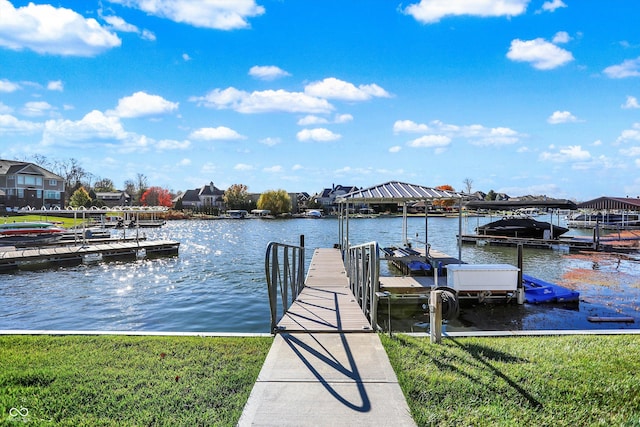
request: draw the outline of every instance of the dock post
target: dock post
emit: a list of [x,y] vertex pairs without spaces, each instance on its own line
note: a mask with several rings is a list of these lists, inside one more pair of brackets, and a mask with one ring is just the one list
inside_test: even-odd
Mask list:
[[430,343],[440,344],[442,339],[442,290],[435,290],[430,292],[430,303],[429,307],[430,311]]
[[518,269],[517,282],[517,303],[520,305],[524,304],[525,294],[523,284],[523,244],[519,243],[517,246],[517,265]]

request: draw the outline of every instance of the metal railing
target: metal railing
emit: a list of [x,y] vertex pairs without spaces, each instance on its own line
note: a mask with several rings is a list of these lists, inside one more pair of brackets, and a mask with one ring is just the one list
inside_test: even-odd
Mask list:
[[[296,246],[272,242],[268,244],[265,257],[265,269],[270,305],[271,329],[271,333],[277,333],[277,323],[297,297],[304,286],[305,276],[305,263],[304,236],[300,236],[300,246]],[[281,311],[277,310],[280,306]]]
[[378,298],[376,294],[379,290],[379,273],[380,269],[379,264],[380,259],[379,252],[379,247],[377,242],[371,242],[363,244],[349,247],[344,256],[345,267],[349,281],[350,287],[363,312],[370,322],[375,331],[378,329],[377,324],[377,308]]

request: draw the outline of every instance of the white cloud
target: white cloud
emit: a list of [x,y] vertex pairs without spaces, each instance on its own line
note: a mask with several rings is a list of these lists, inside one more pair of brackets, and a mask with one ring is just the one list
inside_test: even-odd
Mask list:
[[451,138],[447,136],[441,135],[426,135],[411,141],[407,143],[408,146],[416,148],[430,148],[445,147],[451,144]]
[[591,159],[591,154],[587,151],[583,150],[581,146],[577,145],[575,146],[571,146],[564,148],[559,149],[558,151],[554,153],[546,151],[540,154],[540,160],[545,161],[549,161],[558,163],[573,162],[582,161],[586,161]]
[[567,43],[572,40],[568,33],[564,31],[560,31],[555,34],[552,40],[553,44],[560,44]]
[[425,133],[430,131],[429,127],[425,124],[418,124],[410,120],[399,120],[394,123],[393,127],[393,131],[396,133],[404,132]]
[[240,134],[234,130],[223,126],[218,127],[214,128],[209,127],[205,128],[201,128],[191,133],[189,137],[193,139],[200,140],[234,140],[245,139],[246,137]]
[[226,89],[215,89],[211,91],[203,97],[192,97],[190,100],[207,107],[221,109],[231,109],[243,113],[257,113],[280,112],[321,114],[331,112],[334,108],[327,100],[307,95],[308,94],[297,92],[290,92],[282,90],[275,90],[257,91],[250,93],[230,87]]
[[66,56],[94,56],[107,50],[121,45],[121,41],[116,34],[110,32],[104,28],[93,18],[85,18],[71,9],[55,7],[47,4],[41,5],[30,3],[26,6],[15,8],[8,0],[0,0],[0,46],[13,50],[29,49],[41,54],[50,54]]
[[262,15],[265,11],[264,7],[257,5],[254,0],[201,0],[197,1],[189,0],[108,0],[114,3],[118,3],[141,10],[149,14],[198,27],[225,30],[230,30],[249,27],[247,19]]
[[625,143],[629,142],[640,141],[640,122],[632,124],[632,129],[623,130],[620,136],[616,139],[616,143]]
[[52,144],[58,141],[76,141],[97,139],[106,140],[123,140],[127,138],[127,133],[124,129],[118,117],[108,116],[97,110],[93,110],[78,121],[64,120],[50,120],[46,121],[43,137],[44,144]]
[[235,170],[242,171],[249,171],[254,169],[253,166],[247,164],[241,163],[239,163],[235,165],[233,169]]
[[555,111],[547,120],[548,123],[553,124],[572,123],[579,122],[578,118],[568,111]]
[[6,79],[0,79],[0,92],[10,93],[15,91],[21,89],[20,85],[16,83],[10,81]]
[[434,23],[447,16],[457,16],[468,15],[482,17],[495,17],[504,16],[508,17],[520,15],[526,11],[529,0],[457,0],[453,1],[449,0],[421,0],[419,3],[410,5],[404,9],[404,13],[412,16],[418,21],[422,23]]
[[283,77],[290,76],[289,73],[276,66],[253,66],[249,71],[249,75],[256,78],[269,81],[277,79]]
[[187,53],[183,53],[182,55],[182,59],[186,62],[190,61],[192,59]]
[[304,126],[323,124],[327,124],[328,120],[325,118],[320,117],[313,115],[308,115],[298,120],[297,125]]
[[627,96],[626,102],[620,106],[622,107],[620,108],[627,109],[635,109],[640,108],[640,104],[638,102],[637,98],[633,96]]
[[57,81],[52,81],[48,82],[47,87],[48,90],[54,91],[58,91],[62,92],[64,88],[63,84],[61,80],[55,80]]
[[43,126],[39,123],[32,122],[28,121],[24,121],[20,120],[13,116],[8,114],[0,114],[0,135],[27,134],[32,134],[40,131]]
[[513,40],[506,56],[513,61],[524,62],[529,62],[535,68],[541,70],[550,70],[566,64],[574,59],[572,54],[568,51],[561,48],[541,38],[525,41],[518,39]]
[[121,32],[134,33],[140,35],[144,40],[154,41],[156,38],[154,33],[149,30],[145,29],[141,30],[136,26],[127,22],[123,18],[116,16],[104,16],[103,19],[110,25],[113,30]]
[[291,169],[294,171],[303,170],[304,168],[303,166],[299,164],[294,164],[296,165],[293,165]]
[[187,158],[183,158],[175,165],[181,167],[187,166],[190,166],[192,162],[191,160]]
[[619,78],[636,77],[640,77],[640,57],[629,60],[625,60],[622,64],[610,66],[604,69],[604,73],[610,78]]
[[327,129],[323,128],[315,128],[313,129],[304,129],[297,133],[297,139],[300,141],[309,141],[328,142],[337,140],[341,138],[341,135],[334,133]]
[[321,81],[312,82],[305,87],[305,93],[315,97],[327,99],[336,99],[348,101],[363,101],[368,100],[374,97],[390,97],[389,93],[379,86],[375,84],[355,86],[354,84],[331,77],[326,78]]
[[157,95],[152,95],[139,91],[130,96],[124,97],[119,100],[117,108],[106,113],[122,118],[133,118],[145,116],[167,114],[177,109],[179,104],[168,101]]
[[266,137],[268,138],[261,139],[259,142],[268,146],[274,146],[281,143],[282,142],[280,138],[274,137]]
[[396,153],[400,151],[401,151],[402,147],[397,145],[395,146],[390,147],[388,151],[391,153]]
[[482,125],[475,124],[462,126],[444,123],[436,119],[428,124],[419,124],[409,120],[399,120],[394,123],[393,129],[395,133],[405,132],[410,133],[421,133],[436,136],[446,136],[452,139],[459,138],[465,138],[469,140],[471,144],[483,146],[492,145],[504,145],[517,143],[524,135],[512,129],[504,127],[500,127],[488,128]]
[[335,123],[341,124],[346,123],[353,121],[353,116],[350,114],[340,114],[335,116]]
[[53,110],[53,106],[46,102],[42,101],[33,101],[31,102],[27,102],[21,111],[23,115],[31,117],[35,117],[42,116]]
[[267,167],[263,168],[263,171],[269,173],[279,173],[283,171],[283,170],[282,166],[278,165],[274,165],[276,166]]
[[560,8],[565,8],[568,6],[561,0],[552,0],[550,1],[545,1],[542,6],[542,10],[544,11],[553,12],[557,9]]

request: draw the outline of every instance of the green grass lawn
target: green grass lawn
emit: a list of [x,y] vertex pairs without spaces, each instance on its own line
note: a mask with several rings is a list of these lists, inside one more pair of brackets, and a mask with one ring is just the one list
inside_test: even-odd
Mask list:
[[468,338],[446,338],[441,345],[431,345],[429,339],[398,335],[392,338],[385,335],[381,337],[417,424],[421,426],[494,426],[640,426],[640,336],[567,336],[545,337]]
[[[0,336],[0,425],[30,425],[195,426],[200,425],[233,426],[237,422],[272,342],[270,337],[232,337],[50,336]],[[445,338],[442,345],[431,345],[428,338],[380,335],[417,424],[421,426],[640,426],[640,335],[474,338]]]
[[86,425],[139,426],[143,425],[166,426],[233,426],[238,420],[272,342],[272,338],[164,337],[93,336],[0,336],[0,425],[23,425],[19,421],[26,421],[26,425],[56,425],[75,426]]
[[[23,222],[50,222],[58,224],[65,228],[70,229],[76,227],[81,227],[83,223],[82,216],[82,212],[78,212],[78,218],[59,217],[48,215],[33,214],[12,216],[0,216],[0,223]],[[84,222],[88,222],[87,218]]]

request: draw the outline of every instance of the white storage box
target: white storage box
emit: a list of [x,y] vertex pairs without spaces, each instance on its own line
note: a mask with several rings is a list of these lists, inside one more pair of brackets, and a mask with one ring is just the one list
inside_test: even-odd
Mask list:
[[447,270],[447,286],[454,289],[459,292],[465,292],[470,291],[474,292],[495,291],[516,291],[519,268],[508,264],[450,264],[446,266]]

